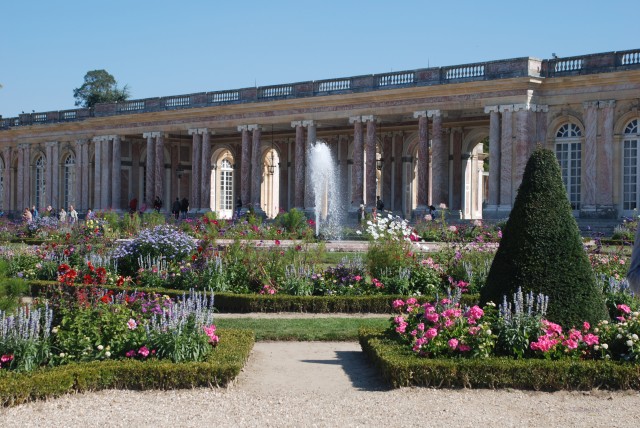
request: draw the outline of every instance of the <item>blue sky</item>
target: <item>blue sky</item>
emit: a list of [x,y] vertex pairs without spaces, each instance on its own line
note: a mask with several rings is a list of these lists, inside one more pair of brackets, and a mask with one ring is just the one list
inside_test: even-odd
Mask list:
[[57,0],[5,1],[0,10],[0,115],[11,118],[22,112],[74,109],[73,89],[82,85],[85,72],[105,68],[121,85],[128,84],[133,99],[277,84],[530,56],[545,59],[555,53],[561,57],[640,48],[637,22],[638,2],[629,0],[554,0],[522,1],[484,0],[363,1],[337,0],[312,1],[120,0],[95,1]]

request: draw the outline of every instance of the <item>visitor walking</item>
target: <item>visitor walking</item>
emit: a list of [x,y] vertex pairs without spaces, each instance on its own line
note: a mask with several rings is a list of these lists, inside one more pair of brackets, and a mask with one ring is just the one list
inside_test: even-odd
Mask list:
[[39,217],[39,213],[35,205],[33,205],[31,209],[32,219],[37,219]]
[[236,208],[236,218],[239,218],[241,213],[243,203],[242,202],[242,201],[240,197],[237,199]]
[[33,216],[31,212],[28,207],[26,207],[23,212],[22,219],[27,223],[31,223],[33,220]]
[[177,221],[179,218],[180,213],[181,209],[181,203],[178,197],[177,196],[172,206],[172,213],[174,216]]
[[69,211],[70,221],[71,225],[75,225],[78,221],[78,214],[73,205],[70,205],[69,207]]
[[131,214],[135,213],[137,209],[138,201],[136,197],[135,196],[130,200],[129,205],[129,210],[130,214]]
[[62,223],[66,223],[67,218],[67,214],[64,208],[60,208],[58,215],[59,222]]
[[156,196],[154,202],[154,209],[159,213],[161,209],[163,204],[161,198],[160,200],[159,196]]
[[381,199],[380,196],[377,196],[376,207],[378,211],[380,211],[384,210],[384,203]]
[[95,219],[95,213],[90,209],[88,209],[87,212],[86,216],[86,220],[91,220]]
[[181,202],[181,206],[180,211],[181,209],[183,219],[187,218],[187,214],[189,210],[189,203],[187,198],[185,197],[184,196]]

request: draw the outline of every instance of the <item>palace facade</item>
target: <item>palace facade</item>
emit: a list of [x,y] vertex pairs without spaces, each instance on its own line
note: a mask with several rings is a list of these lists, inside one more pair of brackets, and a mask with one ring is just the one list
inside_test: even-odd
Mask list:
[[537,146],[549,147],[557,154],[568,196],[578,218],[614,218],[632,213],[640,202],[640,112],[640,49],[543,60],[528,57],[471,64],[260,87],[135,100],[80,109],[24,114],[15,118],[0,118],[0,205],[5,212],[18,212],[27,206],[105,210],[126,210],[132,197],[150,209],[156,196],[163,198],[165,211],[176,198],[188,198],[192,210],[217,212],[222,217],[231,217],[238,199],[264,211],[270,217],[294,207],[310,209],[313,205],[306,163],[310,145],[323,140],[331,149],[338,169],[344,205],[354,212],[362,203],[371,208],[379,195],[388,209],[410,218],[424,215],[428,206],[444,204],[465,219],[502,218],[510,213],[529,153]]

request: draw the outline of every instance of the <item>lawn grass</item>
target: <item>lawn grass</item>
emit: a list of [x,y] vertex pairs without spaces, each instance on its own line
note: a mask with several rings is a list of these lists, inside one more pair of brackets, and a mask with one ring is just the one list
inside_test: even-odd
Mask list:
[[342,251],[330,252],[328,251],[323,254],[322,259],[322,263],[330,266],[334,266],[340,263],[344,259],[342,258],[354,259],[358,257],[364,260],[366,253],[364,252],[346,252]]
[[276,340],[281,341],[357,341],[359,328],[386,329],[389,325],[389,318],[385,317],[367,318],[318,318],[302,319],[266,318],[228,318],[218,317],[215,322],[216,326],[223,328],[230,328],[254,331],[258,341]]

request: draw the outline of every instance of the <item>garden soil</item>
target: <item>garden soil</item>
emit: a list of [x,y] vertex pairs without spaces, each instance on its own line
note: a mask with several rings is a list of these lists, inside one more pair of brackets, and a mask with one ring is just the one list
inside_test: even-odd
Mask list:
[[108,427],[115,426],[195,427],[210,426],[223,427],[280,426],[303,427],[319,426],[340,427],[358,426],[375,427],[524,427],[622,427],[635,426],[640,420],[640,394],[636,392],[611,392],[605,391],[548,393],[514,390],[457,390],[418,388],[389,389],[363,355],[356,342],[259,342],[255,346],[247,366],[233,385],[218,389],[201,388],[190,390],[137,392],[113,390],[66,396],[53,400],[0,409],[0,427]]

